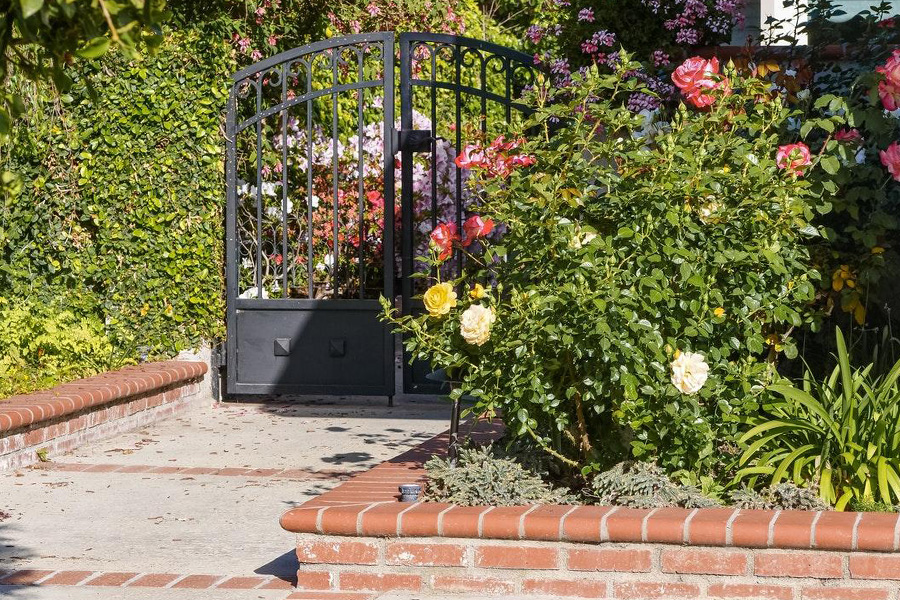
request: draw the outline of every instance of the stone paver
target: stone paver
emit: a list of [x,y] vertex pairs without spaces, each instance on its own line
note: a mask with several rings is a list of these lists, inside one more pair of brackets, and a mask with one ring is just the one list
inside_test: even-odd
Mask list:
[[[439,399],[399,399],[391,409],[382,398],[359,404],[339,399],[313,403],[226,404],[205,408],[82,448],[56,460],[59,464],[0,473],[0,510],[10,515],[0,522],[0,566],[12,570],[101,572],[111,583],[129,574],[176,574],[180,578],[163,583],[171,588],[112,587],[92,584],[90,578],[76,586],[2,586],[0,598],[120,598],[124,600],[201,598],[210,600],[240,598],[283,599],[296,564],[293,537],[279,528],[278,518],[284,511],[338,484],[340,475],[370,468],[447,429],[450,407]],[[207,580],[186,575],[216,574],[218,584],[233,578],[268,578],[276,589],[247,589],[253,579],[236,579],[233,586],[202,590],[189,589]]]

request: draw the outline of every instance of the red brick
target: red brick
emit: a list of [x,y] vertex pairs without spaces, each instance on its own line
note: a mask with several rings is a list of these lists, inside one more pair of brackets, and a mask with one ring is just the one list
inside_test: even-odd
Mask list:
[[489,539],[520,539],[519,528],[521,517],[532,507],[528,506],[515,506],[511,507],[497,507],[493,510],[485,514],[483,518],[481,538]]
[[262,577],[232,577],[215,586],[218,589],[252,589],[266,581],[266,578]]
[[475,566],[486,568],[529,569],[555,569],[558,565],[558,553],[555,547],[544,547],[498,546],[485,546],[477,547],[475,551]]
[[478,528],[479,518],[481,514],[489,510],[489,507],[457,507],[452,508],[443,515],[441,526],[442,528],[441,535],[447,537],[478,538]]
[[777,513],[773,511],[759,510],[742,510],[732,522],[732,534],[731,545],[738,547],[756,547],[763,548],[768,546],[769,525]]
[[802,596],[803,600],[886,600],[889,596],[889,590],[880,588],[836,587],[810,587],[802,589]]
[[570,549],[567,553],[567,565],[570,570],[581,571],[643,572],[649,572],[651,568],[651,550],[628,549],[591,548],[589,549]]
[[331,589],[332,577],[329,572],[321,571],[306,571],[298,570],[295,585],[296,588],[310,590],[327,590]]
[[385,560],[387,565],[395,565],[460,567],[466,565],[466,547],[462,545],[441,543],[417,543],[395,542],[388,545],[385,552]]
[[110,573],[105,573],[85,583],[86,586],[108,586],[117,587],[135,577],[138,573],[130,572],[108,572]]
[[606,598],[607,583],[587,580],[563,580],[541,579],[524,579],[522,589],[524,594],[538,594],[561,597]]
[[259,587],[259,589],[294,589],[296,579],[288,580],[283,579],[279,578],[275,578],[267,583]]
[[747,572],[747,553],[740,551],[729,551],[721,549],[710,550],[687,548],[680,548],[676,549],[663,549],[661,557],[662,571],[669,573],[723,575],[741,575]]
[[372,565],[376,564],[378,553],[378,549],[375,543],[352,541],[322,541],[311,539],[298,542],[297,551],[299,563],[328,564],[349,564]]
[[600,529],[601,522],[604,516],[613,510],[611,507],[585,506],[581,506],[564,518],[563,524],[563,539],[575,542],[595,542],[601,542]]
[[439,524],[440,514],[444,511],[448,509],[450,505],[441,503],[429,503],[423,502],[417,504],[402,514],[399,518],[399,524],[401,535],[408,537],[422,537],[435,536],[439,535]]
[[362,590],[371,591],[389,591],[393,590],[418,591],[422,589],[422,579],[420,575],[402,574],[383,574],[348,572],[341,572],[339,576],[339,586],[341,590],[358,591]]
[[95,464],[97,465],[92,465],[85,469],[84,468],[84,472],[99,473],[108,473],[117,471],[122,468],[122,465],[110,464]]
[[843,578],[842,556],[838,554],[819,552],[762,552],[756,554],[754,563],[756,576],[832,578]]
[[515,584],[511,581],[492,578],[462,577],[439,575],[433,577],[433,586],[436,591],[459,592],[469,592],[489,594],[510,594],[514,592],[515,588]]
[[360,592],[298,592],[288,596],[287,600],[374,600],[375,594]]
[[729,584],[710,584],[707,595],[713,598],[734,598],[752,600],[792,600],[793,596],[793,589],[786,586],[727,583]]
[[900,580],[900,556],[891,556],[868,554],[854,554],[849,556],[849,569],[851,578],[860,579],[877,579]]
[[727,524],[729,520],[737,511],[733,509],[717,508],[699,510],[691,519],[687,526],[688,530],[687,537],[688,541],[691,545],[722,546],[726,545]]
[[555,541],[560,539],[561,520],[563,516],[573,511],[573,506],[557,505],[548,505],[539,507],[525,516],[523,521],[524,539],[531,540]]
[[611,513],[606,520],[606,529],[608,533],[607,540],[613,542],[642,542],[643,521],[651,511],[643,509],[624,508],[620,508],[616,511]]
[[857,550],[880,552],[889,552],[897,550],[895,546],[895,534],[898,524],[899,514],[875,513],[863,513],[857,529]]
[[5,585],[30,585],[39,580],[44,578],[53,573],[53,571],[45,570],[27,570],[22,570],[16,571],[0,580],[0,584]]
[[172,586],[173,588],[184,589],[207,589],[213,586],[216,582],[220,580],[222,576],[202,575],[189,575]]
[[398,502],[376,505],[366,510],[362,515],[361,527],[360,534],[368,536],[396,536],[398,531],[398,517],[401,512],[410,508],[410,504]]
[[684,524],[686,519],[692,511],[681,508],[662,508],[655,512],[647,519],[646,526],[646,542],[659,543],[679,544],[683,543],[684,537]]
[[290,532],[303,533],[317,533],[317,522],[320,508],[311,508],[304,506],[287,511],[280,517],[280,524],[282,528]]
[[41,585],[66,585],[68,586],[75,585],[83,581],[96,573],[92,571],[61,571],[49,579],[42,582]]
[[324,511],[321,516],[321,532],[325,534],[342,535],[356,535],[358,532],[358,521],[360,513],[369,508],[369,505],[364,505],[357,504],[353,506],[333,506]]
[[807,549],[812,547],[812,523],[817,513],[810,511],[782,510],[774,526],[773,547],[780,548],[794,548]]
[[848,551],[852,549],[853,541],[853,532],[857,519],[857,514],[838,511],[826,511],[821,514],[814,528],[814,545],[816,549],[831,550],[841,550]]
[[164,587],[179,577],[179,575],[169,574],[148,574],[128,584],[128,587],[143,587],[160,588]]
[[679,583],[630,582],[621,582],[614,585],[614,597],[624,599],[639,598],[643,600],[683,598],[693,600],[700,596],[699,586],[693,584]]

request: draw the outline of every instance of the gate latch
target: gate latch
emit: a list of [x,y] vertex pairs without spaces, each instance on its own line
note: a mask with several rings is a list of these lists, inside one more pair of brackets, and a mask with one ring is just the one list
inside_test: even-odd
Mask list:
[[424,152],[430,150],[432,142],[435,141],[431,130],[394,130],[395,140],[394,147],[395,151]]

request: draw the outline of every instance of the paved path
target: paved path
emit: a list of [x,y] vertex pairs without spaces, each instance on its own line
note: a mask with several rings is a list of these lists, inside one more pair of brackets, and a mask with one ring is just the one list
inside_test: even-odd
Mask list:
[[65,598],[143,600],[268,598],[280,600],[288,595],[295,564],[292,536],[279,528],[278,518],[285,510],[331,488],[350,473],[369,468],[447,429],[449,406],[441,400],[399,398],[392,409],[381,399],[354,405],[348,400],[311,403],[225,404],[203,409],[89,446],[36,467],[0,474],[0,571],[30,569],[34,573],[19,576],[38,586],[0,586],[0,597],[33,600]]

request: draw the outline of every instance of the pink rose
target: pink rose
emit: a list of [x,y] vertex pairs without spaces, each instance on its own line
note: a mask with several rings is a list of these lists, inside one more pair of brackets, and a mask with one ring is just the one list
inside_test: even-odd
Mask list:
[[811,155],[809,147],[801,141],[797,143],[780,146],[776,155],[776,164],[779,168],[784,169],[796,176],[802,176],[804,167],[811,163]]
[[464,236],[462,242],[462,246],[468,246],[473,242],[490,234],[494,226],[492,219],[483,220],[479,215],[473,215],[466,220],[463,225]]
[[863,138],[859,131],[855,128],[849,129],[844,128],[835,133],[835,141],[846,143],[851,143],[857,145],[861,144],[863,142]]
[[883,66],[876,67],[876,71],[884,75],[886,81],[894,86],[900,86],[900,49],[896,49]]
[[896,142],[892,142],[887,149],[879,152],[880,158],[882,164],[896,181],[900,181],[900,145]]
[[477,145],[470,144],[464,147],[462,153],[454,160],[457,167],[466,169],[470,169],[474,167],[484,166],[485,162],[485,154],[483,149]]
[[878,92],[883,106],[886,110],[893,111],[900,107],[900,86],[891,83],[887,81],[880,81],[878,87]]
[[715,89],[720,89],[727,95],[730,91],[730,87],[726,79],[722,78],[719,73],[719,63],[716,57],[709,60],[696,56],[685,60],[672,74],[672,80],[689,102],[699,108],[709,106],[715,102],[716,96],[708,92]]

